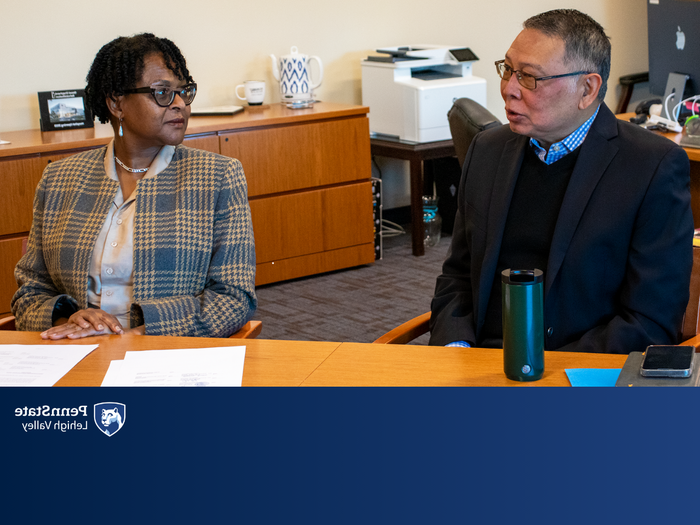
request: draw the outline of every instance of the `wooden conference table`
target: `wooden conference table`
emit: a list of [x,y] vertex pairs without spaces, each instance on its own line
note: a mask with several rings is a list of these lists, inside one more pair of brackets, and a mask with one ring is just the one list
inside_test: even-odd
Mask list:
[[80,341],[43,342],[36,332],[9,332],[0,332],[0,344],[99,344],[98,348],[79,363],[55,385],[58,386],[100,386],[111,361],[122,359],[127,351],[228,346],[246,346],[246,352],[242,384],[246,386],[533,386],[570,386],[565,372],[566,368],[622,368],[627,355],[592,354],[563,352],[545,352],[545,376],[537,382],[523,383],[509,380],[504,376],[502,351],[497,349],[431,347],[414,345],[386,345],[359,343],[285,341],[256,339],[248,340],[154,336],[101,336]]

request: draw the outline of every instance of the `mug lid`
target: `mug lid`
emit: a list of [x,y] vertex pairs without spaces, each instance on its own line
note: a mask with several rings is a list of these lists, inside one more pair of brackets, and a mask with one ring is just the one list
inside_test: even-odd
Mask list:
[[501,272],[501,279],[503,283],[519,285],[517,284],[524,285],[535,284],[543,282],[543,272],[538,269],[512,269],[508,268]]

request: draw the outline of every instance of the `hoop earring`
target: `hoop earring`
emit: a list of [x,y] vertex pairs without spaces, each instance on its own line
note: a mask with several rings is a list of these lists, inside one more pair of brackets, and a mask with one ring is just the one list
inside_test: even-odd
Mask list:
[[121,137],[123,137],[122,118],[120,118],[120,122],[119,126],[118,135]]

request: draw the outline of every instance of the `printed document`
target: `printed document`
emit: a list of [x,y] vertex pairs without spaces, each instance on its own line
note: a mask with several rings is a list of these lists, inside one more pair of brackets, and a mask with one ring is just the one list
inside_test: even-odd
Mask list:
[[223,347],[169,350],[135,351],[126,352],[124,360],[113,360],[103,381],[102,386],[236,386],[241,386],[245,353],[245,346],[238,347]]
[[24,386],[41,387],[52,386],[86,356],[99,346],[97,344],[87,345],[28,345],[10,344],[8,345],[0,345],[0,386]]

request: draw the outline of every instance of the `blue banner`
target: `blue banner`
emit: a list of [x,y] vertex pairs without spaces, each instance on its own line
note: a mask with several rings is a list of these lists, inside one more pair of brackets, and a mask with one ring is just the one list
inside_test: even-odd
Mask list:
[[[700,389],[626,388],[128,388],[3,388],[0,392],[0,429],[5,457],[3,500],[11,502],[4,514],[18,520],[38,511],[38,501],[48,516],[70,515],[74,521],[125,522],[205,522],[220,520],[251,523],[593,523],[669,522],[668,507],[649,505],[649,490],[656,502],[694,502],[694,484],[686,480],[699,469],[693,445],[699,428]],[[674,505],[673,522],[694,518],[692,505]]]

